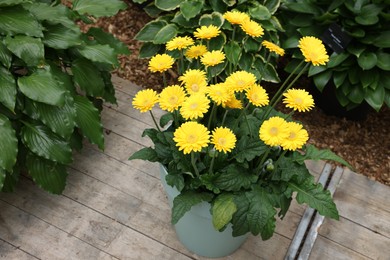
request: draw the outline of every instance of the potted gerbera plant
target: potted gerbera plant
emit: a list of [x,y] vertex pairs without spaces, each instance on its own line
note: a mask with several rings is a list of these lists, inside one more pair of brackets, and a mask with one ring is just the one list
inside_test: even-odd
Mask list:
[[[252,63],[246,71],[238,63],[237,51],[227,48],[212,49],[209,44],[211,39],[223,33],[228,34],[235,30],[236,36],[232,37],[240,47],[249,36],[259,42],[269,55],[284,55],[284,50],[274,43],[260,40],[264,30],[261,25],[251,20],[246,14],[236,11],[224,13],[224,17],[231,27],[202,26],[195,31],[193,35],[177,36],[166,44],[167,53],[155,55],[150,61],[149,70],[163,74],[177,62],[179,75],[177,84],[166,86],[159,94],[151,89],[142,90],[135,95],[132,105],[142,112],[150,112],[157,127],[144,130],[143,136],[148,136],[155,146],[143,148],[128,159],[141,159],[160,163],[162,180],[172,207],[172,220],[179,238],[186,247],[197,254],[210,257],[218,257],[229,254],[244,242],[247,234],[260,235],[265,240],[270,238],[274,233],[276,217],[284,217],[293,198],[318,210],[320,214],[338,220],[338,212],[329,192],[316,182],[303,162],[309,159],[318,159],[332,160],[349,165],[329,150],[319,150],[307,143],[309,136],[303,125],[293,120],[293,113],[310,111],[314,105],[312,97],[306,91],[292,88],[294,82],[310,64],[317,66],[325,64],[329,58],[321,41],[313,37],[304,37],[299,42],[299,47],[306,59],[288,79],[281,85],[279,90],[271,99],[261,84],[261,76],[251,73]],[[157,104],[167,113],[160,118],[159,125],[151,110]],[[281,113],[274,108],[280,100],[292,111],[288,114]]]

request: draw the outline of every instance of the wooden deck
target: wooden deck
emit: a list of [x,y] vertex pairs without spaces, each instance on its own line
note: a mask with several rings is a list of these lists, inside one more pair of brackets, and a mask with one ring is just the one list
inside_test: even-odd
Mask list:
[[[170,210],[159,180],[157,165],[142,161],[127,161],[128,157],[141,147],[150,145],[148,138],[140,138],[144,128],[154,126],[148,114],[141,114],[131,108],[131,99],[139,88],[133,84],[114,77],[117,90],[118,106],[107,106],[102,113],[105,129],[105,151],[101,152],[95,146],[86,144],[82,152],[75,154],[75,160],[69,170],[68,183],[63,195],[51,195],[36,187],[30,179],[22,177],[16,193],[0,193],[0,259],[182,259],[203,259],[186,250],[177,239],[174,231],[170,224]],[[341,215],[340,221],[323,220],[315,214],[311,215],[314,221],[308,223],[306,235],[301,242],[294,238],[303,216],[308,214],[304,207],[294,203],[284,220],[278,222],[275,235],[269,241],[263,241],[257,237],[250,237],[240,249],[226,259],[390,259],[390,188],[347,170],[336,168],[333,181],[335,189],[334,197]],[[332,170],[323,162],[308,162],[311,172],[318,177],[323,173]],[[292,250],[293,245],[298,245],[293,255],[285,255]]]

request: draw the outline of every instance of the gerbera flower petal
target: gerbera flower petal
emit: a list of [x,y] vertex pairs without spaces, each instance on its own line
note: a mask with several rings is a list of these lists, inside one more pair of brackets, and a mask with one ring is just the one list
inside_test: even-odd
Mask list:
[[158,102],[159,98],[157,92],[151,89],[146,89],[138,92],[133,99],[132,103],[133,107],[139,110],[143,113],[152,110],[153,106]]
[[287,108],[291,108],[295,111],[298,110],[299,112],[303,112],[311,110],[314,106],[314,101],[312,95],[311,95],[306,91],[302,89],[289,89],[282,95],[286,98],[283,99],[283,103],[285,103]]
[[218,84],[210,85],[207,92],[208,95],[211,99],[214,102],[218,105],[220,105],[230,100],[231,94],[225,83],[216,83]]
[[195,69],[188,69],[183,75],[179,77],[179,81],[182,81],[187,91],[190,95],[197,93],[205,93],[207,89],[207,81],[206,72],[201,70]]
[[194,40],[190,37],[186,36],[182,37],[183,36],[178,36],[174,38],[166,43],[166,49],[170,51],[177,49],[180,50],[188,47],[194,44]]
[[203,94],[195,94],[188,97],[184,101],[180,110],[180,114],[182,115],[184,119],[189,120],[191,120],[203,117],[205,113],[207,113],[209,106],[210,100]]
[[228,88],[233,91],[237,92],[241,92],[247,89],[256,83],[256,79],[257,80],[255,75],[246,71],[236,71],[226,78],[225,83]]
[[245,33],[253,37],[260,37],[264,34],[264,30],[261,26],[261,25],[256,22],[252,20],[246,20],[242,22],[240,26]]
[[285,50],[277,45],[273,43],[266,40],[264,40],[263,42],[262,40],[262,45],[268,49],[268,50],[277,54],[281,56],[283,56],[285,54]]
[[185,91],[181,86],[177,85],[172,85],[163,89],[161,93],[160,92],[159,104],[161,108],[161,109],[165,110],[169,112],[172,112],[176,110],[181,106],[185,99],[185,95],[186,95]]
[[287,124],[287,123],[283,118],[279,117],[272,117],[265,121],[264,121],[260,128],[259,132],[259,136],[262,141],[267,145],[272,146],[277,146],[281,145],[284,140],[289,136],[289,130]]
[[288,150],[294,151],[298,149],[301,149],[306,143],[308,139],[308,134],[306,130],[302,128],[302,125],[294,122],[288,122],[287,124],[289,132],[289,136],[285,139],[282,141],[281,145],[283,149]]
[[268,105],[269,101],[269,97],[264,88],[257,84],[253,84],[248,90],[247,89],[246,96],[251,104],[252,104],[259,107]]
[[223,17],[227,20],[232,24],[241,24],[245,21],[250,19],[249,15],[245,13],[236,10],[232,11],[224,12]]
[[329,61],[329,57],[327,54],[325,47],[320,39],[317,38],[312,36],[307,36],[300,39],[298,47],[299,47],[304,57],[306,62],[310,62],[315,66],[324,65]]
[[185,55],[188,58],[192,58],[192,59],[201,57],[203,55],[207,52],[207,47],[204,45],[195,45],[190,47],[186,50]]
[[149,65],[148,67],[150,71],[155,72],[163,72],[171,68],[174,63],[174,57],[173,59],[170,55],[164,54],[158,54],[151,58],[150,62],[149,60]]
[[205,67],[213,66],[217,65],[221,63],[225,60],[225,55],[222,51],[216,50],[214,50],[210,52],[206,52],[201,58],[201,62]]
[[218,127],[213,130],[211,138],[211,142],[214,146],[217,151],[226,153],[231,151],[235,146],[236,142],[236,137],[232,131],[228,128],[224,127]]
[[210,133],[205,126],[193,121],[183,123],[180,127],[175,130],[173,139],[176,143],[176,146],[179,147],[179,151],[183,151],[184,154],[188,154],[192,152],[200,152],[203,148],[208,146],[210,137]]
[[195,38],[200,39],[206,39],[208,40],[217,36],[221,33],[220,29],[216,26],[214,25],[211,25],[207,26],[201,26],[199,29],[198,27],[194,33]]

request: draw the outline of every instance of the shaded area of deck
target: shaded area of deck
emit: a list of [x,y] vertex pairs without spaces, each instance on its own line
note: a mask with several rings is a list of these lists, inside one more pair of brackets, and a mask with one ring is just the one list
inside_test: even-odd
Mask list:
[[[151,145],[149,139],[140,137],[143,129],[154,126],[147,113],[141,114],[131,107],[131,99],[140,88],[131,83],[114,77],[117,92],[118,106],[106,106],[102,113],[105,129],[105,152],[100,151],[94,146],[86,143],[82,153],[75,153],[75,160],[69,170],[68,183],[63,195],[50,195],[34,185],[30,179],[22,177],[16,192],[8,194],[0,193],[0,259],[179,259],[204,259],[186,250],[177,239],[170,223],[170,210],[159,180],[158,165],[142,161],[127,161],[128,157],[134,152],[142,147]],[[315,234],[309,248],[305,243],[309,236],[305,236],[299,248],[299,259],[390,259],[390,188],[347,170],[336,168],[339,178],[334,195],[341,216],[340,221],[326,220],[318,227],[313,228]],[[294,203],[283,221],[278,221],[275,234],[269,241],[263,241],[258,237],[250,237],[242,247],[226,259],[285,259],[297,229],[305,212],[305,207]],[[317,178],[330,167],[323,162],[307,162],[311,171]]]

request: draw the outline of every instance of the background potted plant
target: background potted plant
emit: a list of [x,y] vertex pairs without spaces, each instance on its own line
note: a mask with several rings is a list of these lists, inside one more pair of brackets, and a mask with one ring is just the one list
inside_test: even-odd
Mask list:
[[[218,50],[207,49],[203,52],[193,52],[199,45],[205,45],[224,31],[225,26],[218,27],[211,25],[198,27],[191,36],[177,36],[166,44],[166,48],[182,52],[177,60],[165,53],[156,55],[149,61],[149,70],[163,74],[177,62],[180,75],[178,84],[165,87],[160,94],[151,89],[141,90],[133,100],[133,106],[142,112],[149,112],[156,123],[156,128],[146,129],[143,134],[151,139],[155,146],[144,148],[133,154],[129,159],[140,159],[161,163],[162,179],[172,206],[172,221],[181,242],[190,250],[200,255],[211,257],[218,257],[229,254],[243,243],[246,234],[261,235],[262,239],[269,239],[274,233],[276,217],[284,218],[294,194],[298,203],[306,203],[325,216],[338,219],[338,212],[329,192],[316,183],[304,164],[304,160],[315,159],[333,160],[348,165],[345,161],[328,150],[317,150],[313,145],[307,145],[308,134],[301,124],[292,119],[293,111],[306,112],[314,106],[312,97],[305,91],[291,88],[293,84],[310,64],[323,65],[329,60],[325,48],[319,38],[305,37],[300,40],[299,47],[308,61],[305,66],[303,60],[297,68],[298,75],[291,74],[271,100],[254,73],[241,69],[234,61],[240,59],[229,59],[234,51],[223,46]],[[252,37],[261,42],[265,52],[283,56],[284,50],[273,43],[260,39],[264,32],[261,26],[251,20],[248,14],[237,11],[230,11],[223,14],[225,21],[240,30],[248,37]],[[159,125],[151,109],[158,103],[167,113],[160,118]],[[292,113],[286,114],[276,111],[275,106],[284,97],[283,101]],[[245,40],[234,43],[241,48]],[[201,222],[207,222],[206,228],[201,226]]]
[[[349,110],[367,102],[372,108],[379,112],[382,106],[390,106],[390,91],[389,84],[390,56],[389,52],[390,44],[390,32],[389,13],[390,7],[387,1],[354,1],[340,0],[328,1],[312,0],[308,1],[292,0],[283,1],[276,15],[280,20],[286,32],[280,36],[284,38],[283,47],[292,50],[293,60],[287,69],[293,68],[302,58],[295,46],[300,37],[309,35],[324,39],[331,53],[329,62],[324,66],[318,67],[310,66],[307,74],[311,77],[317,89],[322,92],[333,92],[337,98],[339,104]],[[332,109],[330,103],[323,108]]]
[[107,1],[76,0],[71,3],[70,8],[57,1],[16,0],[18,1],[0,1],[0,151],[0,191],[12,191],[17,183],[20,173],[24,171],[29,174],[37,185],[52,193],[61,193],[65,186],[67,173],[66,166],[72,162],[72,149],[81,149],[83,136],[100,148],[104,149],[104,138],[99,109],[103,100],[112,103],[116,103],[110,72],[118,64],[117,54],[129,54],[128,48],[111,35],[98,28],[92,28],[86,33],[82,33],[76,23],[79,19],[89,23],[89,15],[96,17],[113,15],[127,6],[120,0]]

